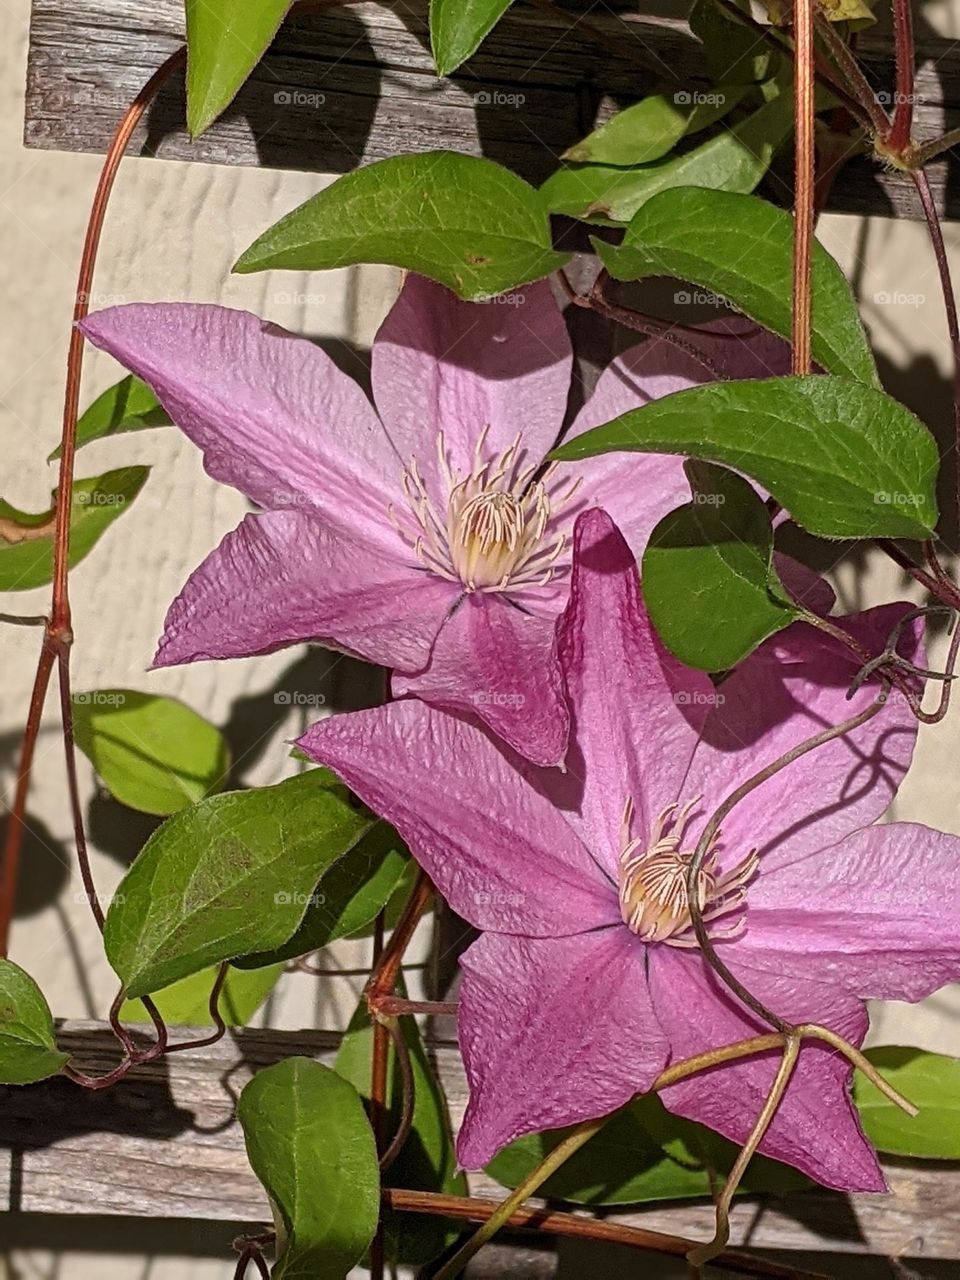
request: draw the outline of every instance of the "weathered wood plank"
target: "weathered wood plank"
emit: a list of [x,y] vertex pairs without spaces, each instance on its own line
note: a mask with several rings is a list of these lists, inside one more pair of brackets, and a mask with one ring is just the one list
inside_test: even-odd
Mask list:
[[[0,1197],[5,1208],[27,1212],[103,1214],[255,1222],[267,1217],[263,1195],[245,1160],[241,1133],[234,1119],[234,1100],[253,1070],[295,1052],[330,1061],[338,1039],[334,1034],[314,1031],[298,1033],[243,1031],[207,1048],[174,1055],[135,1071],[120,1086],[98,1093],[82,1092],[62,1079],[23,1089],[3,1089],[0,1101]],[[950,1259],[960,1258],[960,1168],[927,1164],[888,1164],[891,1195],[848,1197],[818,1189],[761,1205],[755,1200],[740,1202],[734,1209],[732,1242],[760,1248],[876,1254],[903,1258]],[[704,1203],[681,1203],[610,1215],[621,1220],[695,1238],[710,1235],[713,1210]],[[68,1023],[58,1037],[83,1068],[95,1074],[108,1070],[116,1061],[115,1041],[101,1023]],[[465,1084],[458,1054],[448,1043],[434,1049],[457,1124],[465,1102]],[[499,1196],[503,1191],[480,1174],[471,1180],[474,1194]]]
[[[366,1],[292,19],[225,117],[194,144],[184,132],[182,85],[166,88],[132,144],[132,152],[176,159],[338,173],[399,152],[444,147],[493,157],[537,182],[555,167],[557,156],[601,118],[645,93],[707,87],[698,45],[682,21],[613,13],[604,5],[573,26],[561,14],[517,4],[463,70],[451,79],[437,80],[430,63],[426,0],[413,0],[397,11]],[[182,38],[182,0],[155,0],[146,8],[135,0],[33,0],[25,131],[27,146],[100,152],[106,149],[120,111]],[[925,37],[918,48],[917,135],[926,139],[960,122],[960,45]],[[902,173],[884,173],[864,160],[848,166],[834,187],[831,209],[919,217],[913,186]],[[881,93],[893,84],[891,52],[882,39],[866,34],[859,45],[869,76]],[[930,166],[931,183],[941,212],[960,217],[960,192],[953,163],[944,159]],[[773,194],[786,197],[789,185],[788,176],[772,179]]]

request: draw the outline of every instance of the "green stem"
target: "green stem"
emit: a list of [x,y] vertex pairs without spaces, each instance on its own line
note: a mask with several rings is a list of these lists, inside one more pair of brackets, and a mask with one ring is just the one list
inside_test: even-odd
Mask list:
[[437,1273],[434,1280],[453,1280],[479,1250],[509,1219],[525,1200],[535,1193],[546,1180],[603,1127],[609,1117],[605,1116],[580,1124],[551,1152],[536,1167],[444,1266]]

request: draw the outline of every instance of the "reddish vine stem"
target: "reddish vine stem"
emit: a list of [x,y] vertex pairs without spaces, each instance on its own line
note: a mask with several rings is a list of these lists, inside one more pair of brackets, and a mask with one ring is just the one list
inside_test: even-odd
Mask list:
[[[692,1243],[680,1237],[648,1229],[527,1205],[513,1213],[506,1224],[511,1228],[524,1228],[559,1236],[620,1244],[668,1256],[685,1257]],[[473,1197],[461,1197],[437,1193],[387,1188],[381,1193],[384,1204],[394,1210],[483,1223],[501,1207],[496,1201]],[[773,1280],[826,1280],[821,1274],[797,1269],[754,1257],[736,1250],[726,1250],[714,1260],[720,1265],[745,1275],[769,1277]]]
[[42,712],[55,660],[63,653],[63,663],[68,663],[72,637],[68,584],[71,500],[84,340],[76,325],[88,312],[94,270],[106,209],[121,159],[144,112],[164,82],[185,60],[186,49],[179,49],[156,71],[124,114],[106,156],[91,209],[80,266],[72,329],[68,352],[60,462],[55,507],[54,562],[51,612],[46,627],[21,748],[16,789],[5,835],[2,878],[0,882],[0,954],[7,955],[25,823],[26,805]]
[[[845,78],[851,95],[861,111],[865,113],[867,125],[876,136],[886,139],[891,127],[891,119],[877,100],[876,95],[849,46],[836,31],[834,26],[827,17],[818,11],[815,18],[816,29],[838,69]],[[854,118],[860,118],[858,111]]]
[[953,407],[955,442],[954,464],[956,477],[955,492],[957,512],[960,520],[960,326],[948,257],[938,214],[925,170],[921,168],[910,172],[918,194],[930,235],[939,274],[954,365],[953,388]]
[[815,210],[815,123],[814,0],[794,0],[794,34],[796,51],[794,81],[795,107],[795,142],[794,253],[791,364],[793,374],[807,374],[811,372],[812,256]]
[[[381,1019],[375,1019],[373,1025],[372,1057],[371,1066],[370,1118],[377,1152],[383,1156],[386,1134],[387,1108],[386,1100],[388,1077],[390,1038],[387,1027]],[[369,1252],[369,1265],[371,1280],[384,1280],[385,1268],[385,1246],[384,1225],[381,1215]],[[374,926],[373,949],[373,973],[378,972],[383,957],[385,921],[383,910],[378,915]]]
[[910,144],[912,138],[915,70],[915,56],[912,15],[912,0],[893,0],[893,10],[895,45],[895,94],[892,126],[887,141],[890,148],[895,154],[901,154]]

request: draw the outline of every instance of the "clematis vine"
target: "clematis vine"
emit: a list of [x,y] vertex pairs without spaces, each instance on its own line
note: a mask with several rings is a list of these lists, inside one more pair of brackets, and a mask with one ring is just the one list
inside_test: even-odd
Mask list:
[[[459,1141],[460,1162],[475,1170],[517,1136],[601,1117],[651,1086],[665,1066],[769,1030],[723,986],[702,955],[692,929],[685,881],[699,832],[724,797],[786,751],[870,704],[876,689],[845,697],[857,660],[834,638],[799,623],[768,641],[719,686],[672,660],[652,631],[640,594],[633,554],[608,515],[592,509],[578,520],[570,601],[558,626],[560,660],[571,699],[573,732],[566,773],[533,767],[497,745],[480,725],[411,701],[317,723],[300,743],[398,828],[443,895],[482,934],[462,958],[459,1034],[471,1095]],[[903,698],[892,697],[876,716],[766,780],[728,814],[699,876],[699,903],[712,941],[731,972],[769,1008],[790,1023],[818,1022],[858,1045],[867,1031],[866,998],[918,999],[960,975],[960,840],[915,824],[874,825],[895,793],[911,758],[917,725]],[[880,1191],[885,1181],[849,1098],[850,1068],[845,1057],[821,1042],[809,1042],[759,1149],[833,1188]],[[769,1092],[779,1055],[767,1054],[725,1065],[661,1091],[666,1107],[744,1142]],[[890,605],[837,621],[876,653],[908,606]],[[915,630],[901,641],[910,658],[919,647]]]
[[[660,456],[607,456],[550,468],[543,461],[562,431],[570,386],[573,355],[561,312],[545,281],[486,304],[464,303],[440,286],[411,274],[373,343],[373,404],[320,347],[247,313],[203,304],[128,305],[100,312],[83,323],[83,332],[151,386],[175,423],[202,449],[208,474],[239,489],[264,511],[247,517],[194,572],[169,611],[154,663],[158,666],[263,653],[312,639],[394,669],[394,695],[414,694],[437,705],[474,712],[518,751],[539,764],[557,764],[565,755],[569,723],[554,640],[555,619],[567,600],[573,521],[587,506],[602,505],[615,517],[634,551],[640,553],[653,525],[687,495],[680,459]],[[572,437],[645,402],[711,379],[713,369],[738,378],[784,372],[784,344],[756,331],[751,338],[702,336],[707,365],[668,342],[653,338],[612,361],[568,431]]]

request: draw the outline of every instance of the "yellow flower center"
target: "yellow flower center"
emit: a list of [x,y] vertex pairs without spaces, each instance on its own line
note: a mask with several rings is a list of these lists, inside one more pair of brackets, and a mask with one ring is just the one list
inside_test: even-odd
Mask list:
[[461,582],[468,591],[495,591],[547,584],[558,570],[556,563],[567,543],[565,534],[547,534],[548,522],[579,488],[579,479],[561,489],[548,485],[553,468],[548,468],[535,480],[536,467],[520,467],[521,438],[519,434],[504,453],[483,461],[487,432],[485,427],[475,446],[472,471],[465,477],[452,473],[442,433],[438,438],[440,469],[448,495],[445,511],[439,511],[428,493],[414,458],[403,473],[403,487],[409,502],[411,519],[391,514],[402,537],[412,546],[423,566],[445,578]]
[[[628,799],[624,808],[621,839],[619,898],[623,922],[644,942],[664,942],[677,947],[698,946],[691,919],[687,883],[695,848],[681,848],[690,815],[703,798],[699,796],[681,808],[678,804],[668,805],[656,818],[648,838],[632,837],[633,801]],[[757,870],[759,858],[753,850],[729,872],[720,874],[717,869],[719,834],[715,832],[696,880],[696,899],[705,924],[738,911],[737,917],[712,936],[725,941],[740,935],[745,927],[746,915],[740,909],[746,900],[746,886]]]

